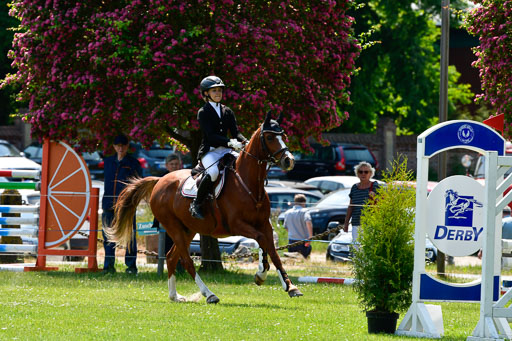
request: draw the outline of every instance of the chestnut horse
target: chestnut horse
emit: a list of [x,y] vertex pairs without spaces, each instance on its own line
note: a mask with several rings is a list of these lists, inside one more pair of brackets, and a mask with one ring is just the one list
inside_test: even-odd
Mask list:
[[272,121],[269,111],[263,124],[255,132],[236,160],[234,168],[228,166],[225,170],[225,182],[222,191],[216,199],[208,201],[204,206],[205,220],[200,220],[192,217],[188,211],[192,199],[185,197],[180,193],[185,180],[191,176],[191,171],[186,169],[175,171],[160,178],[152,177],[131,180],[120,195],[115,208],[115,219],[113,225],[107,232],[111,239],[122,245],[128,245],[133,233],[132,220],[139,202],[150,197],[150,206],[155,217],[165,229],[175,243],[166,256],[168,279],[169,298],[173,301],[181,302],[187,300],[176,292],[175,269],[180,258],[183,266],[195,281],[208,303],[219,303],[218,297],[209,290],[195,270],[193,262],[189,254],[189,246],[196,233],[218,238],[230,235],[240,235],[255,239],[259,245],[259,267],[255,277],[256,284],[260,285],[265,281],[269,267],[267,253],[274,264],[283,287],[290,297],[303,295],[287,276],[273,242],[273,234],[270,218],[270,202],[264,186],[268,169],[267,165],[275,164],[284,170],[291,170],[294,165],[294,159],[283,140],[283,131],[280,125],[282,116]]

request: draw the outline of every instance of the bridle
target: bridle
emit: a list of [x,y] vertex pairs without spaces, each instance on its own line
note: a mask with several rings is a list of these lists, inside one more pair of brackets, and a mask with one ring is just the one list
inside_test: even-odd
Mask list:
[[[262,125],[260,131],[260,143],[262,146],[264,153],[266,154],[265,158],[261,159],[254,155],[246,151],[245,148],[241,151],[257,160],[260,165],[266,162],[267,166],[267,171],[272,165],[276,165],[280,163],[285,154],[290,149],[286,146],[273,153],[269,149],[266,143],[264,136],[265,133],[271,133],[278,136],[286,136],[283,131],[272,130],[268,129],[265,130],[263,124]],[[276,156],[280,154],[281,152],[281,156],[277,159]]]
[[[271,130],[263,130],[263,126],[262,126],[260,135],[260,139],[263,150],[267,155],[267,159],[264,161],[271,165],[276,165],[281,162],[282,159],[286,153],[286,151],[289,151],[288,147],[286,146],[273,153],[271,153],[266,144],[265,138],[264,137],[264,133],[270,133],[274,134],[278,136],[283,136],[285,132],[278,132]],[[276,160],[276,156],[281,152],[281,156],[277,159]]]
[[[258,180],[260,183],[258,186],[258,198],[256,198],[235,169],[231,168],[241,184],[243,188],[247,191],[249,195],[255,203],[258,210],[262,206],[265,192],[264,187],[261,183],[266,181],[266,174],[272,165],[276,165],[281,162],[282,159],[288,150],[290,149],[286,146],[273,153],[269,149],[265,141],[264,134],[267,133],[271,133],[280,136],[285,135],[283,131],[280,131],[268,129],[264,129],[262,124],[260,131],[260,142],[262,146],[263,150],[266,154],[265,158],[261,159],[245,150],[245,146],[242,152],[250,156],[256,160],[259,166],[266,164],[266,169],[262,178],[260,171],[262,167],[258,167]],[[277,160],[276,156],[281,152],[281,156]]]

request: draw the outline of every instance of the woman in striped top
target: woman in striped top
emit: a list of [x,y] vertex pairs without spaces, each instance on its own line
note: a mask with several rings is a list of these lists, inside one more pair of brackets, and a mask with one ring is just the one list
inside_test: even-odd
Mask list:
[[363,161],[354,167],[355,172],[361,182],[354,184],[349,195],[350,201],[345,220],[343,230],[347,233],[350,220],[352,219],[352,231],[353,243],[356,243],[360,221],[362,207],[367,202],[369,198],[373,198],[379,186],[378,183],[371,180],[375,173],[375,169],[367,162]]

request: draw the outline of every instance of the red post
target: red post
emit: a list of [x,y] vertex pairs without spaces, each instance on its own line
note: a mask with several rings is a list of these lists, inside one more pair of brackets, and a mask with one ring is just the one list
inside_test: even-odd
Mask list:
[[48,187],[49,167],[50,145],[50,140],[46,138],[43,145],[42,166],[41,179],[40,202],[38,240],[38,254],[35,267],[25,267],[23,271],[38,271],[57,270],[57,267],[46,267],[46,256],[41,251],[45,249],[46,218]]

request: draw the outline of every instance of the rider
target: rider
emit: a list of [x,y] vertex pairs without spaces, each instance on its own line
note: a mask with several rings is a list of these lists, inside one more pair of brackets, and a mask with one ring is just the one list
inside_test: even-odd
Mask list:
[[[217,163],[220,158],[226,154],[232,152],[235,156],[239,155],[231,150],[240,151],[247,142],[247,139],[239,132],[234,112],[228,107],[220,103],[222,101],[224,84],[220,78],[215,76],[208,76],[201,81],[200,86],[201,94],[206,104],[198,111],[198,120],[203,136],[198,153],[198,160],[201,161],[205,171],[197,192],[197,196],[191,204],[189,210],[192,216],[199,219],[204,219],[203,210],[202,210],[205,199],[212,189],[213,185],[219,174]],[[229,131],[231,139],[227,137]]]

